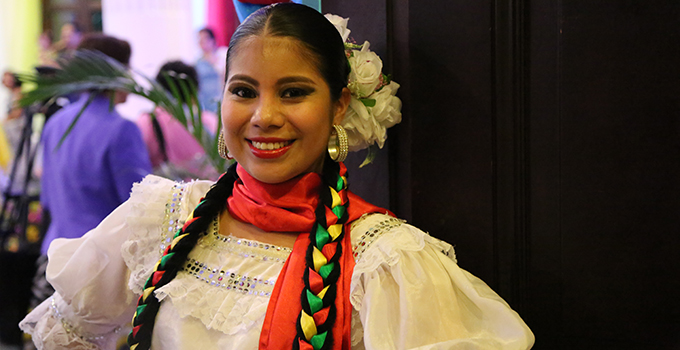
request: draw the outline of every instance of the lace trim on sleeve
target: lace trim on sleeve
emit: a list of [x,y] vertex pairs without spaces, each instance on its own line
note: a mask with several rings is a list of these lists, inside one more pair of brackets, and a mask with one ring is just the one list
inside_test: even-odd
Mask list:
[[350,300],[355,309],[359,310],[363,300],[364,292],[362,280],[363,276],[377,270],[382,264],[389,269],[399,263],[402,255],[406,252],[415,252],[423,250],[427,244],[431,246],[456,263],[455,250],[451,245],[434,237],[402,220],[394,218],[384,214],[371,214],[360,219],[353,223],[351,230],[353,250],[356,264],[353,272],[350,290]]
[[53,314],[61,323],[63,329],[68,333],[88,342],[97,344],[102,342],[114,335],[120,334],[122,330],[121,326],[116,327],[110,332],[105,334],[97,335],[88,334],[80,331],[67,320],[67,318],[62,315],[57,306],[55,300],[53,295],[50,299],[50,308]]
[[[372,224],[371,224],[369,228],[361,231],[363,232],[355,244],[353,238],[353,256],[356,263],[360,260],[363,253],[370,247],[373,242],[385,233],[391,230],[392,228],[397,227],[406,222],[405,221],[389,216],[385,215],[386,218]],[[360,220],[364,220],[368,216],[363,216]],[[364,221],[359,221],[357,225],[358,227],[360,223]]]
[[19,324],[20,328],[25,332],[31,335],[34,343],[39,350],[44,349],[60,349],[64,348],[82,350],[103,349],[113,347],[118,338],[128,330],[121,327],[116,327],[112,331],[102,334],[94,335],[82,331],[70,321],[65,312],[69,307],[56,292],[54,295],[46,300],[40,305]]
[[123,243],[121,250],[124,261],[130,270],[129,287],[134,293],[141,294],[146,281],[163,251],[170,242],[176,231],[181,228],[187,215],[188,215],[184,198],[191,184],[174,182],[157,176],[149,175],[140,183],[134,185],[130,199],[133,206],[131,212],[134,214],[127,218],[126,222],[131,231],[129,240]]

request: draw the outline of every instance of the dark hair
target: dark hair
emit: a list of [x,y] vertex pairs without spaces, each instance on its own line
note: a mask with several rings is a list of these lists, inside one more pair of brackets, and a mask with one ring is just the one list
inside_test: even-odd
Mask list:
[[[234,183],[239,179],[236,171],[237,163],[233,163],[229,168],[211,188],[193,211],[193,216],[175,236],[173,243],[167,247],[158,263],[144,285],[144,293],[139,297],[137,310],[132,322],[133,329],[127,339],[129,347],[139,350],[150,349],[156,318],[161,303],[154,291],[172,281],[183,267],[190,252],[215,218],[227,207],[227,199],[232,195]],[[336,253],[327,263],[331,268],[328,277],[323,279],[323,285],[328,287],[328,291],[322,299],[325,309],[330,307],[325,323],[316,326],[322,332],[329,332],[323,349],[329,349],[332,341],[332,329],[335,322],[335,311],[336,285],[341,266],[339,260],[343,249],[351,249],[351,247],[343,247],[341,243],[344,235],[349,233],[343,228],[339,236],[334,239],[328,235],[327,243],[317,243],[317,225],[323,227],[326,232],[328,228],[325,213],[331,209],[334,201],[330,190],[340,192],[347,188],[345,178],[341,178],[340,166],[327,155],[324,164],[320,199],[315,214],[315,223],[309,235],[311,244],[307,247],[306,262],[309,269],[314,269],[314,265],[310,262],[314,245],[320,245],[321,250],[325,244],[336,245]],[[310,288],[309,272],[306,272],[303,282],[305,286],[301,295],[303,310],[309,315],[315,315],[309,309],[309,303],[305,303],[306,297],[305,291]],[[345,226],[349,216],[346,209],[350,202],[346,202],[337,223]],[[305,341],[298,316],[297,322],[297,333],[295,343]]]
[[14,73],[12,73],[12,74],[14,81],[13,88],[18,88],[22,86],[22,81],[20,80],[18,75]]
[[[161,287],[173,280],[184,264],[189,253],[215,217],[225,209],[227,203],[226,199],[232,195],[234,182],[239,178],[236,172],[236,163],[234,163],[211,188],[193,211],[193,219],[186,223],[184,227],[176,235],[177,240],[167,247],[160,262],[156,265],[154,273],[147,279],[144,290],[153,290]],[[133,328],[128,337],[128,346],[140,350],[150,349],[155,321],[161,302],[153,292],[147,295],[143,293],[138,300],[138,307],[132,322]]]
[[[342,89],[346,86],[349,69],[341,37],[333,25],[316,11],[303,5],[280,4],[263,8],[252,15],[238,28],[230,43],[228,57],[232,57],[238,50],[239,43],[245,38],[256,35],[269,35],[296,38],[317,57],[317,67],[329,86],[331,93],[335,100],[339,99]],[[156,297],[154,291],[170,282],[186,262],[187,256],[214,218],[226,208],[227,199],[232,194],[234,182],[238,179],[235,162],[209,191],[193,212],[193,217],[176,235],[172,244],[166,248],[163,256],[144,286],[145,293],[139,297],[137,311],[132,323],[133,329],[128,338],[129,347],[139,350],[145,350],[150,348],[156,316],[161,303]],[[317,242],[318,227],[322,227],[327,233],[328,225],[325,214],[329,210],[336,213],[332,191],[336,191],[336,195],[345,198],[347,185],[341,173],[341,167],[326,155],[322,176],[323,184],[320,191],[315,223],[310,233],[310,244],[307,248],[306,271],[317,267],[310,260],[314,247],[322,251],[325,244],[335,245],[336,254],[323,266],[330,266],[328,277],[322,279],[329,290],[322,299],[323,309],[328,308],[328,316],[325,322],[317,326],[317,330],[327,332],[329,341],[322,340],[322,349],[329,349],[333,340],[332,331],[335,320],[335,304],[337,279],[340,274],[341,265],[339,261],[343,249],[352,249],[341,245],[348,216],[346,209],[349,204],[346,200],[340,209],[337,223],[343,226],[341,233],[334,239],[327,234]],[[310,287],[308,271],[303,280],[305,288],[300,296],[302,305],[302,312],[314,316],[306,297]],[[307,341],[300,325],[300,316],[296,322],[297,333],[294,344]]]
[[[179,80],[187,80],[191,82],[197,90],[199,87],[199,80],[197,72],[193,66],[188,65],[181,61],[171,61],[164,64],[160,69],[156,77],[156,81],[169,92],[173,92],[168,82],[169,78],[179,90]],[[187,101],[185,97],[183,101]]]
[[290,37],[296,39],[313,54],[317,68],[329,87],[333,100],[339,100],[343,87],[346,87],[350,68],[345,54],[343,40],[335,27],[321,14],[308,6],[291,3],[282,3],[262,8],[250,15],[237,29],[231,39],[228,50],[226,71],[228,76],[230,58],[237,54],[243,40],[253,36],[268,35],[278,37]]
[[126,41],[110,36],[102,34],[87,34],[78,45],[77,49],[81,49],[98,51],[112,58],[125,65],[129,65],[131,50],[130,44]]
[[211,39],[215,40],[215,35],[213,30],[208,27],[205,27],[200,30],[199,31],[200,34],[202,32],[208,34],[208,37],[209,35]]

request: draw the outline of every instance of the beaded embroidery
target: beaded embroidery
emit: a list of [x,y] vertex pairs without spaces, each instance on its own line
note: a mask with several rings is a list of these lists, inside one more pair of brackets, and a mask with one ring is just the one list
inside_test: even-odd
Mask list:
[[182,214],[181,203],[186,190],[187,184],[183,183],[176,183],[173,187],[169,198],[165,207],[165,214],[161,231],[161,240],[159,248],[160,254],[162,255],[167,246],[171,243],[175,232],[181,229],[185,222],[182,218]]
[[270,296],[275,284],[276,279],[266,279],[249,276],[243,274],[239,274],[238,271],[230,271],[212,267],[206,264],[193,259],[188,259],[186,264],[181,269],[197,279],[210,285],[245,294],[265,296]]
[[[245,294],[265,296],[270,296],[277,279],[267,279],[242,274],[238,271],[215,267],[189,257],[181,270],[201,281],[212,286],[223,288],[228,290]],[[292,249],[229,236],[219,235],[219,219],[216,217],[210,227],[199,241],[198,246],[216,248],[220,250],[243,257],[274,263],[279,263],[283,264],[292,251]]]
[[382,235],[390,230],[403,224],[406,221],[391,217],[374,225],[364,232],[353,248],[353,255],[356,263],[360,260],[361,256],[370,245]]
[[50,307],[53,312],[55,316],[61,323],[64,330],[69,334],[71,334],[83,340],[90,342],[94,342],[102,340],[113,334],[117,334],[121,332],[122,327],[118,326],[108,333],[102,335],[96,336],[85,336],[80,334],[76,331],[75,327],[71,325],[59,311],[57,307],[53,295],[50,299],[51,303]]
[[197,244],[204,247],[219,247],[218,249],[223,250],[229,253],[241,256],[245,258],[251,258],[259,261],[274,262],[283,264],[292,251],[292,249],[230,236],[220,235],[218,229],[219,223],[218,218],[215,218],[210,228],[210,232],[205,232],[203,237]]

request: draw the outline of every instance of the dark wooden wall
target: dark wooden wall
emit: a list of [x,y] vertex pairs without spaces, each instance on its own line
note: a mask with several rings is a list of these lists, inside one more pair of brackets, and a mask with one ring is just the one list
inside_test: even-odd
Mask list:
[[486,281],[522,315],[537,336],[536,349],[680,349],[680,260],[677,252],[680,248],[680,4],[674,0],[567,1],[489,0],[323,0],[323,11],[349,17],[354,38],[370,40],[401,87],[404,121],[390,132],[388,157],[379,166],[353,177],[359,182],[390,183],[389,195],[379,194],[398,215],[456,246],[460,265]]

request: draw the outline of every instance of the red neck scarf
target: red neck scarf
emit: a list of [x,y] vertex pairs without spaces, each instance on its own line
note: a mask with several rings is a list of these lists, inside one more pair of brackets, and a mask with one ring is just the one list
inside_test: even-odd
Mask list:
[[[278,278],[269,303],[260,339],[259,350],[291,350],[297,334],[296,323],[301,311],[300,297],[304,286],[303,278],[306,267],[305,256],[310,243],[309,234],[315,221],[315,211],[319,201],[319,191],[322,185],[321,175],[314,173],[308,173],[279,184],[265,184],[255,179],[238,165],[236,170],[240,178],[234,185],[233,195],[228,200],[228,210],[235,219],[248,223],[268,232],[300,232],[293,249]],[[342,251],[340,276],[337,282],[336,317],[332,332],[332,350],[349,350],[351,346],[351,315],[352,307],[349,300],[350,283],[354,265],[349,224],[364,214],[389,211],[370,204],[348,191],[348,203],[347,208],[349,216],[342,241]],[[340,174],[345,176],[346,170],[344,164],[340,164]],[[300,350],[313,350],[308,344],[303,344]]]

